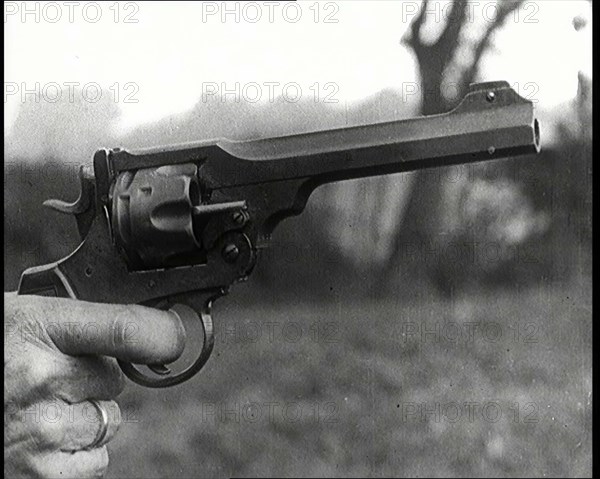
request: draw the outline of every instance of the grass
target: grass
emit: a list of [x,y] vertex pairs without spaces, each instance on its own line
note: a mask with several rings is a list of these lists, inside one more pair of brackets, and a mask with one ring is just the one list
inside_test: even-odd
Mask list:
[[214,305],[218,338],[215,351],[206,369],[190,382],[173,389],[151,391],[131,384],[120,400],[126,422],[111,446],[110,478],[168,478],[252,476],[310,476],[482,477],[533,476],[576,477],[591,476],[592,415],[591,289],[572,284],[508,292],[480,293],[453,300],[417,296],[413,301],[343,302],[280,305],[265,297],[264,304],[246,305],[233,294]]

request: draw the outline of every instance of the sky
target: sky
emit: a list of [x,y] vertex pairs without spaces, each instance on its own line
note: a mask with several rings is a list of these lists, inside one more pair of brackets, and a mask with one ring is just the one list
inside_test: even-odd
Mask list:
[[[115,129],[121,132],[190,109],[202,96],[225,90],[234,91],[240,101],[270,101],[272,95],[301,95],[322,101],[329,96],[346,105],[388,88],[404,91],[417,81],[415,64],[410,51],[400,41],[420,5],[418,1],[354,1],[326,2],[305,1],[294,7],[285,2],[141,2],[77,2],[73,7],[67,2],[4,2],[5,32],[5,135],[10,133],[24,90],[32,90],[43,101],[54,98],[54,86],[70,82],[91,86],[87,94],[94,97],[96,84],[108,89],[123,113]],[[497,34],[494,50],[483,60],[481,75],[486,80],[506,79],[524,96],[535,100],[543,111],[552,111],[572,99],[577,90],[577,71],[585,71],[591,78],[591,7],[588,1],[539,0],[527,2],[518,15],[509,18],[504,29]],[[443,25],[448,2],[434,2],[427,18],[425,38],[434,39]],[[482,27],[494,14],[494,1],[481,0],[470,5],[470,18]],[[578,15],[588,19],[588,26],[577,32],[572,19]]]

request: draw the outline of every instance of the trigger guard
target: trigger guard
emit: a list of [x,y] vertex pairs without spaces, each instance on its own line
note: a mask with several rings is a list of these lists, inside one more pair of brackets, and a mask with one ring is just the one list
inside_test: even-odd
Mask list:
[[199,372],[204,366],[208,360],[212,352],[214,345],[214,328],[212,318],[209,312],[201,311],[198,314],[200,317],[204,335],[202,350],[196,360],[188,367],[181,372],[171,376],[159,378],[146,375],[139,370],[136,366],[131,363],[121,360],[117,360],[120,367],[124,374],[130,379],[140,385],[151,388],[163,388],[170,387],[185,382]]

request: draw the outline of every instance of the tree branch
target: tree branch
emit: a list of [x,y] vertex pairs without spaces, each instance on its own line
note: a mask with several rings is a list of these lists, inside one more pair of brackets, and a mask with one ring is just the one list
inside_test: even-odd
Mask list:
[[463,85],[467,88],[475,79],[479,71],[480,62],[483,55],[489,47],[492,37],[496,30],[503,26],[508,16],[522,5],[524,0],[506,0],[499,3],[498,14],[494,22],[490,23],[483,36],[475,48],[474,57],[470,67],[466,71],[463,76]]
[[410,34],[404,37],[403,42],[414,50],[417,55],[424,50],[424,45],[421,40],[420,33],[426,17],[426,12],[428,5],[428,0],[423,0],[422,5],[420,11],[418,15],[412,22],[410,28]]
[[445,64],[447,64],[454,52],[459,42],[459,36],[466,19],[468,0],[458,0],[453,3],[445,28],[436,43],[435,46],[437,53],[441,58],[439,59]]

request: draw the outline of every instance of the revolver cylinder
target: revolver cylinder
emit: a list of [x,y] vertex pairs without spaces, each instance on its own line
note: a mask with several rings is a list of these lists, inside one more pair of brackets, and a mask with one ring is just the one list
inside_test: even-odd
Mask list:
[[194,207],[200,204],[200,187],[198,183],[196,166],[192,164],[179,164],[122,172],[117,176],[112,190],[111,223],[114,242],[124,255],[130,268],[134,270],[165,267],[178,265],[178,260],[184,254],[188,265],[190,260],[190,255],[198,254],[201,249],[201,244],[195,233],[193,219]]

